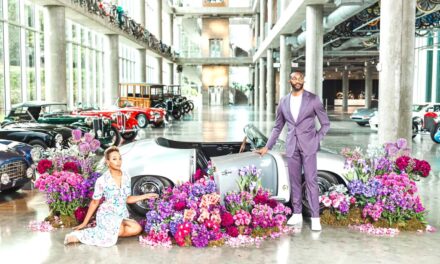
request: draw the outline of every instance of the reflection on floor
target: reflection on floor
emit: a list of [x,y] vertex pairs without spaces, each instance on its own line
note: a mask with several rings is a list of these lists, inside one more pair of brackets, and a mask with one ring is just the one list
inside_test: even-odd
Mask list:
[[[32,233],[25,228],[30,220],[41,220],[49,213],[42,194],[34,190],[8,194],[0,193],[0,263],[22,263],[26,262],[39,263],[133,263],[137,262],[160,263],[193,263],[197,260],[215,263],[290,263],[294,261],[300,263],[365,263],[367,258],[369,263],[409,263],[417,259],[417,263],[439,263],[440,252],[437,248],[440,243],[440,232],[431,234],[403,233],[394,238],[378,238],[350,231],[344,228],[325,227],[322,233],[311,233],[307,224],[301,233],[266,242],[259,248],[246,248],[234,249],[226,247],[202,249],[189,248],[153,249],[141,247],[136,238],[120,239],[117,245],[108,249],[80,245],[64,246],[62,242],[64,235],[70,230],[59,230],[49,233]],[[273,124],[274,116],[254,112],[252,107],[218,107],[197,110],[180,121],[175,121],[165,128],[147,128],[141,131],[137,139],[163,136],[172,139],[190,141],[241,141],[244,135],[241,128],[247,123],[252,123],[266,134],[270,133]],[[428,223],[440,228],[440,203],[439,199],[440,175],[440,146],[432,142],[428,135],[419,135],[413,141],[413,155],[419,158],[428,160],[433,168],[433,174],[427,179],[420,182],[419,186],[424,204],[429,210]],[[377,142],[377,134],[366,127],[360,127],[350,121],[347,115],[334,112],[328,114],[332,122],[330,131],[322,143],[322,147],[338,151],[344,146],[351,147],[357,146],[364,147]]]

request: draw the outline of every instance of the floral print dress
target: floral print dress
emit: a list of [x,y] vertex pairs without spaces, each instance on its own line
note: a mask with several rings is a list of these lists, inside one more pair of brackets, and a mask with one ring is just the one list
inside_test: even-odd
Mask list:
[[88,228],[73,232],[72,235],[76,236],[80,242],[89,245],[93,245],[103,247],[109,247],[116,244],[121,223],[124,219],[128,219],[129,215],[126,205],[126,201],[131,192],[130,185],[130,178],[127,174],[123,172],[120,188],[116,183],[108,171],[96,180],[93,198],[95,200],[100,200],[103,196],[105,200],[98,208],[96,216],[96,227],[92,228]]

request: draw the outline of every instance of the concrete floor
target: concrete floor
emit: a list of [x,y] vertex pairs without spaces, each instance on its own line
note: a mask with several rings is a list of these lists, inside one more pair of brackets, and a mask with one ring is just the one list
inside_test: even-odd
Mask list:
[[[22,191],[12,194],[0,194],[0,263],[168,263],[191,263],[195,261],[215,263],[379,263],[440,263],[440,233],[401,233],[394,238],[369,236],[343,228],[336,228],[325,226],[321,233],[313,233],[309,231],[309,224],[304,226],[302,232],[271,241],[265,241],[259,249],[254,247],[234,249],[229,247],[200,249],[174,247],[170,249],[157,248],[153,249],[140,246],[136,238],[120,239],[115,247],[107,248],[100,248],[82,245],[63,246],[63,236],[71,230],[57,230],[49,233],[31,232],[25,228],[30,220],[42,220],[48,214],[43,195],[35,191]],[[150,138],[160,136],[189,141],[241,141],[243,137],[242,127],[250,121],[268,135],[272,127],[274,116],[257,115],[248,107],[217,108],[199,109],[182,121],[175,121],[169,127],[161,129],[146,128],[139,137]],[[427,221],[436,227],[440,227],[440,204],[438,191],[440,186],[440,145],[436,145],[427,135],[419,135],[413,141],[413,155],[429,161],[434,169],[431,176],[418,184],[424,205],[430,211]],[[366,127],[360,127],[349,121],[348,115],[332,112],[328,114],[332,122],[330,131],[323,141],[322,146],[339,152],[342,147],[366,146],[377,141],[377,134]]]

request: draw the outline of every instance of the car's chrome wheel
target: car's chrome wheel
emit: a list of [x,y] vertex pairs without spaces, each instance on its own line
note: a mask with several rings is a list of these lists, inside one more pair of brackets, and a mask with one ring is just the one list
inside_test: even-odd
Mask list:
[[[132,185],[132,193],[134,196],[141,195],[149,193],[155,193],[161,195],[164,188],[165,188],[171,185],[168,181],[160,179],[159,177],[151,176],[140,176]],[[130,205],[130,207],[136,214],[140,216],[144,216],[147,211],[151,209],[148,200],[144,200]]]
[[138,126],[141,128],[145,128],[147,125],[147,119],[145,114],[140,114],[136,117],[138,124]]

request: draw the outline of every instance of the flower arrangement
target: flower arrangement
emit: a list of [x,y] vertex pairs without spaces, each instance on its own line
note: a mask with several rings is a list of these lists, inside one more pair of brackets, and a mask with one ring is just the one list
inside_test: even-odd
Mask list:
[[96,170],[96,162],[94,153],[99,147],[99,143],[92,135],[86,132],[82,138],[80,130],[73,130],[69,149],[56,148],[47,150],[43,153],[33,153],[34,161],[39,163],[35,167],[40,175],[35,182],[35,187],[46,194],[46,200],[51,211],[50,219],[54,220],[54,216],[60,216],[64,218],[63,225],[70,226],[82,221],[85,216],[87,206],[93,194],[93,190],[96,179],[101,175]]
[[[369,147],[365,154],[359,147],[353,150],[343,148],[342,153],[345,158],[345,167],[348,171],[346,177],[348,181],[347,188],[339,186],[332,188],[327,194],[320,196],[320,204],[324,207],[323,222],[329,224],[337,224],[336,220],[345,225],[370,224],[378,228],[399,228],[403,230],[414,230],[424,229],[427,223],[425,221],[426,211],[421,202],[415,181],[428,176],[431,168],[428,162],[410,157],[406,140],[400,139],[395,143],[388,143],[380,147]],[[357,230],[368,230],[368,233],[383,233],[380,229],[372,231],[369,225],[368,228],[351,228]]]
[[[291,232],[285,228],[287,216],[291,210],[275,200],[270,198],[270,192],[259,188],[252,193],[248,191],[232,192],[227,194],[224,199],[224,205],[220,205],[220,196],[216,191],[216,183],[208,176],[199,179],[193,183],[187,182],[181,185],[166,189],[163,194],[161,200],[151,201],[149,206],[152,210],[147,212],[144,228],[146,235],[140,237],[140,244],[152,246],[169,246],[170,241],[179,246],[192,246],[197,247],[220,246],[232,240],[231,245],[241,244],[246,241],[252,244],[259,239],[247,239],[251,237],[277,237],[282,233]],[[243,171],[253,167],[244,167]],[[252,187],[245,184],[245,189]]]

